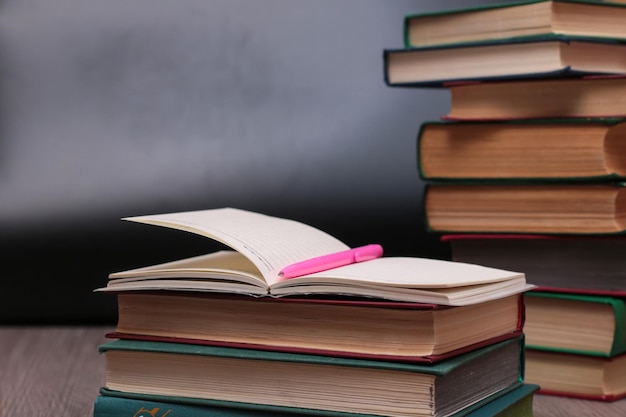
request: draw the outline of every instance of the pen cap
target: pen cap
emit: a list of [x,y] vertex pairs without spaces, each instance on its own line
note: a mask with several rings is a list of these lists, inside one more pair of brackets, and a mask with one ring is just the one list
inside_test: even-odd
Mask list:
[[383,249],[381,245],[375,244],[370,244],[354,250],[354,256],[355,262],[361,262],[381,257],[383,253]]

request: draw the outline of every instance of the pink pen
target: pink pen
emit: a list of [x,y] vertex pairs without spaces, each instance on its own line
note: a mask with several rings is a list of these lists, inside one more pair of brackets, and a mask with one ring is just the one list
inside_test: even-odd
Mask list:
[[381,245],[375,244],[368,245],[318,257],[292,264],[282,269],[279,274],[283,279],[287,279],[323,271],[351,264],[370,260],[381,257],[383,253],[383,249]]

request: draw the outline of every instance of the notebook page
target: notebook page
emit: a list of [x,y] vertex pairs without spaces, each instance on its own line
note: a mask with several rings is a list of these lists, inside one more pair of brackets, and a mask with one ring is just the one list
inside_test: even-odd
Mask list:
[[125,218],[124,220],[178,229],[208,237],[224,244],[239,252],[255,264],[269,285],[278,281],[278,273],[285,266],[311,258],[349,249],[347,245],[323,231],[302,223],[295,221],[232,208],[217,209],[143,216]]
[[334,281],[338,279],[347,284],[352,281],[366,283],[381,284],[406,288],[448,288],[497,282],[520,278],[525,278],[523,273],[515,272],[477,265],[465,263],[434,259],[403,257],[387,257],[349,265],[284,281],[278,286],[283,287],[291,285],[301,285],[306,281],[320,283]]

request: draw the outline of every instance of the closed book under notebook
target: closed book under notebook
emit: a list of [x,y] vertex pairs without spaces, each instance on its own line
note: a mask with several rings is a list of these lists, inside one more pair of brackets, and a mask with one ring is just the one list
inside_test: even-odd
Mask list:
[[[267,408],[261,405],[255,405],[243,408],[235,407],[222,407],[214,405],[209,405],[206,401],[185,399],[177,397],[163,397],[146,399],[141,395],[113,392],[103,389],[101,394],[96,398],[94,406],[94,417],[227,417],[252,417],[322,416],[332,417],[337,416],[365,416],[361,414],[349,414],[315,410],[297,409],[286,411],[279,411],[271,407]],[[485,400],[479,403],[468,413],[462,413],[467,417],[532,417],[533,394],[537,391],[538,386],[530,384],[526,384],[492,400]]]
[[375,361],[181,344],[117,340],[99,347],[106,360],[105,389],[119,393],[142,394],[156,398],[164,396],[206,400],[210,405],[255,407],[261,405],[287,411],[302,409],[387,416],[451,416],[464,410],[468,413],[482,401],[492,396],[499,396],[520,386],[523,380],[524,358],[523,339],[521,337],[498,343],[430,366],[393,362]]
[[524,316],[523,298],[521,294],[467,306],[449,307],[438,305],[395,302],[380,300],[344,298],[327,299],[299,298],[266,298],[162,291],[153,293],[125,292],[118,294],[118,322],[116,331],[108,337],[141,340],[174,341],[183,343],[238,347],[275,351],[308,353],[321,355],[416,362],[435,362],[506,339],[519,335],[522,331]]
[[520,181],[601,181],[621,179],[626,178],[626,123],[621,119],[568,119],[564,120],[531,120],[512,122],[474,122],[470,123],[432,122],[423,124],[417,137],[417,161],[419,173],[423,179],[433,181],[477,180]]

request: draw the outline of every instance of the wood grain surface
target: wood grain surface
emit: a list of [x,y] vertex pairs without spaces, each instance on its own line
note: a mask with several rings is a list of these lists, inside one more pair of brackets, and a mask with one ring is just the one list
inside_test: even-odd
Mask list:
[[[104,361],[97,351],[97,346],[105,341],[104,334],[113,329],[105,327],[0,327],[0,417],[85,417],[93,415],[93,403],[103,382],[104,374]],[[535,417],[611,417],[626,416],[626,400],[609,403],[536,395],[534,399]]]

